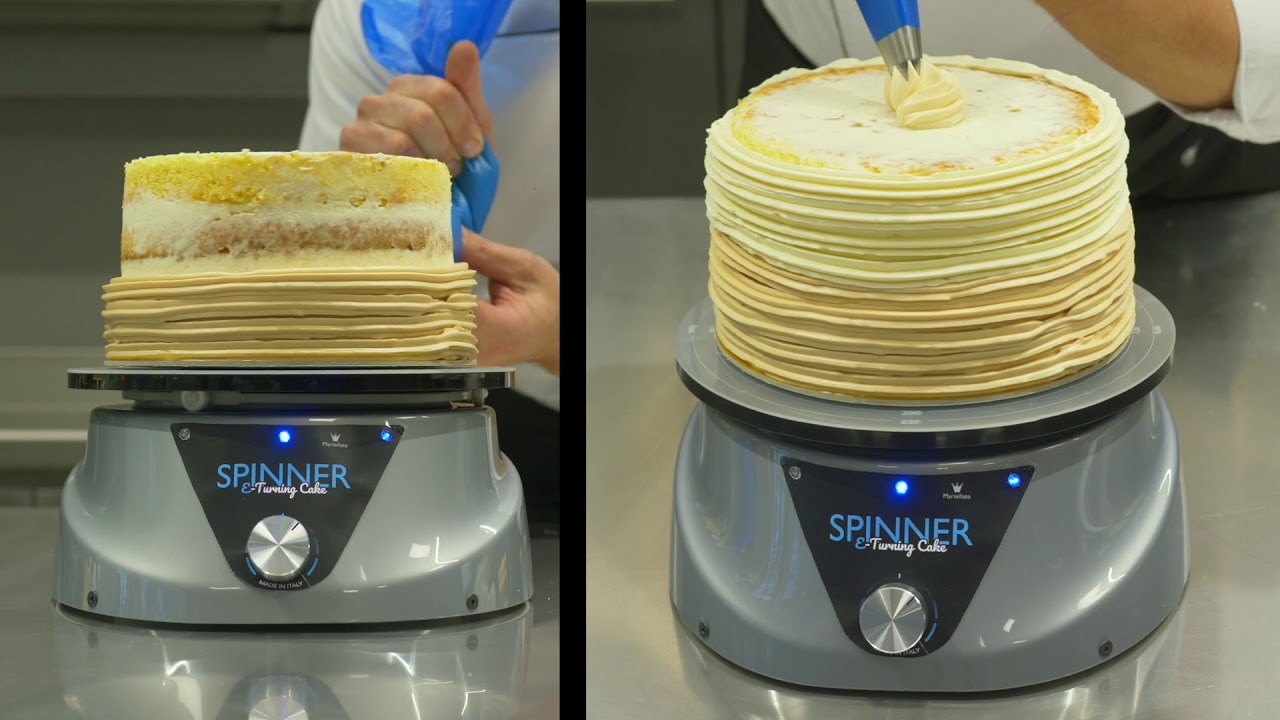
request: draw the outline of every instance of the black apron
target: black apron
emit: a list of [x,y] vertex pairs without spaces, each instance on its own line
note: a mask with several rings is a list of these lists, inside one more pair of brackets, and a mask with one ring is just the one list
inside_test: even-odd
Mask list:
[[[1157,103],[1126,118],[1126,132],[1131,143],[1127,163],[1131,201],[1135,206],[1154,205],[1183,200],[1196,200],[1280,190],[1280,144],[1257,144],[1236,140],[1213,128],[1184,120],[1162,104]],[[760,0],[748,0],[745,37],[747,47],[738,97],[745,97],[752,88],[781,71],[794,67],[810,68],[814,65],[786,37]]]

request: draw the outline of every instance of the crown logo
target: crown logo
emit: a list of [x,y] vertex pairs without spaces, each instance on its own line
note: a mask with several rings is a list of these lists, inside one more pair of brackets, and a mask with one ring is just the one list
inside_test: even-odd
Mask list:
[[339,442],[341,437],[341,434],[337,433],[331,433],[330,436],[333,442]]
[[951,485],[953,492],[957,494],[961,492],[963,487],[963,483],[952,483]]

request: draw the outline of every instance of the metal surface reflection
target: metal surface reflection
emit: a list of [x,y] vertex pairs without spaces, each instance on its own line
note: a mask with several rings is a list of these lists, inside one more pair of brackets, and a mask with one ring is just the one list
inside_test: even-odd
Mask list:
[[533,618],[532,606],[528,604],[469,623],[443,623],[390,629],[326,630],[298,632],[212,632],[106,622],[57,608],[51,609],[54,647],[65,705],[84,718],[151,718],[205,720],[354,720],[366,718],[511,718],[517,715]]
[[1166,670],[1177,661],[1183,639],[1184,611],[1180,610],[1147,639],[1106,666],[1106,672],[1088,672],[1064,680],[1020,691],[976,695],[852,693],[821,691],[778,683],[742,670],[707,650],[705,646],[686,632],[677,629],[680,664],[689,690],[709,705],[717,706],[719,717],[760,718],[783,720],[835,717],[915,718],[927,707],[929,716],[960,720],[994,720],[1004,718],[1053,718],[1057,720],[1117,720],[1134,718],[1134,709],[1142,706],[1144,696],[1170,693],[1174,677]]

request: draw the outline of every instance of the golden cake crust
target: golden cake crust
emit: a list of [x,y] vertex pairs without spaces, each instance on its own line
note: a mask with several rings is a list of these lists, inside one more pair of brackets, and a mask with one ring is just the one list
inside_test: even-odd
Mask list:
[[450,177],[446,166],[436,161],[419,158],[339,152],[309,153],[256,153],[245,150],[237,153],[188,153],[146,157],[127,163],[125,169],[124,201],[126,205],[146,195],[168,200],[190,200],[203,203],[248,206],[287,203],[327,204],[346,203],[356,208],[367,204],[385,207],[416,201],[436,202],[449,197]]
[[[772,159],[796,166],[847,170],[856,167],[867,173],[923,176],[981,170],[1049,153],[1094,130],[1102,119],[1101,98],[1090,97],[1094,89],[1069,76],[1022,63],[960,56],[936,59],[938,66],[963,75],[968,84],[989,77],[995,86],[968,93],[969,106],[984,110],[962,127],[936,134],[954,148],[973,143],[977,126],[996,137],[1015,126],[1001,120],[1000,116],[1037,112],[1037,106],[1052,101],[1054,114],[1065,122],[1059,127],[1048,128],[1038,137],[1020,137],[1007,148],[986,156],[968,157],[943,151],[941,156],[907,160],[882,151],[886,143],[891,148],[923,137],[914,130],[894,135],[892,114],[879,95],[887,72],[880,61],[843,60],[815,70],[783,72],[754,89],[731,113],[733,137],[743,146]],[[848,143],[838,151],[829,154],[817,153],[811,139],[820,147],[827,142]],[[804,125],[787,127],[775,123],[781,113],[804,119]],[[990,98],[992,90],[1011,89],[1010,94]]]

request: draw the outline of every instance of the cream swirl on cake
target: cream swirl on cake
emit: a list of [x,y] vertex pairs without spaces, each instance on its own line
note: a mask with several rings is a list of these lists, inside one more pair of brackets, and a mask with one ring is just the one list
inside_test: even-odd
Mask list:
[[812,391],[875,400],[939,401],[991,397],[1059,381],[1105,361],[1123,346],[1133,325],[1133,229],[1126,181],[1124,120],[1110,95],[1076,78],[1021,63],[950,56],[932,59],[958,82],[967,98],[964,121],[922,132],[902,125],[884,101],[885,68],[880,62],[841,61],[814,71],[788,71],[766,82],[710,128],[706,156],[707,207],[712,236],[710,288],[721,347],[739,363],[775,381]]
[[965,95],[957,80],[951,73],[936,66],[927,57],[922,59],[919,72],[912,64],[905,78],[896,68],[889,71],[885,84],[885,101],[895,113],[899,125],[913,129],[929,129],[952,126],[964,120],[965,114]]
[[244,153],[182,154],[141,159],[127,164],[121,252],[122,274],[104,288],[107,358],[110,363],[180,364],[219,363],[386,363],[401,364],[474,362],[475,272],[453,259],[449,174],[441,163],[422,159],[346,153]]

